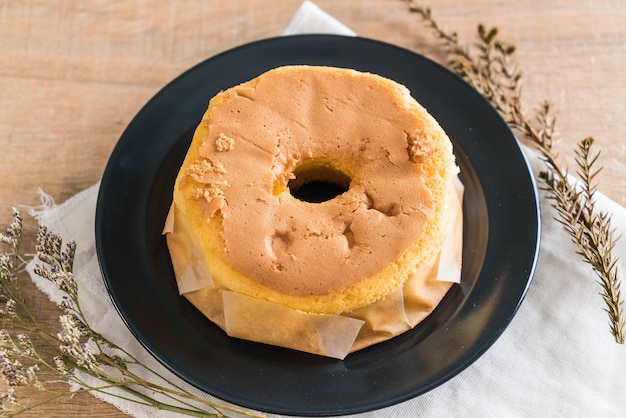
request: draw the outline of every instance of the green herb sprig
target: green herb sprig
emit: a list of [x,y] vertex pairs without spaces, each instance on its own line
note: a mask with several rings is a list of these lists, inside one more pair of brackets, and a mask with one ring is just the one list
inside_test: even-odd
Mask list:
[[590,137],[582,138],[576,151],[577,174],[582,186],[578,188],[558,161],[554,143],[556,118],[550,103],[546,101],[540,104],[534,117],[528,117],[522,106],[521,93],[522,74],[515,58],[515,46],[500,39],[497,27],[487,29],[482,23],[477,30],[477,40],[471,48],[461,43],[457,34],[443,30],[433,16],[430,8],[423,6],[412,0],[401,0],[406,3],[409,11],[420,16],[425,23],[443,43],[448,55],[448,67],[471,85],[487,99],[502,116],[510,126],[538,150],[545,165],[545,170],[539,176],[547,195],[557,212],[556,220],[560,223],[577,247],[577,252],[585,262],[592,266],[601,289],[601,295],[605,303],[611,333],[617,343],[624,344],[626,324],[616,261],[612,254],[615,243],[611,226],[611,215],[597,209],[595,203],[596,186],[594,181],[601,168],[596,168],[599,153],[593,150],[594,139]]

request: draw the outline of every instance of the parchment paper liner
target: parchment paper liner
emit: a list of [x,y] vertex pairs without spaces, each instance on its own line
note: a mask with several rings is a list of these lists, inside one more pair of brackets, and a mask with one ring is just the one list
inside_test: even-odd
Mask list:
[[460,282],[463,232],[462,204],[464,188],[455,176],[454,187],[450,187],[451,211],[451,220],[447,238],[442,250],[408,280],[403,287],[371,305],[351,312],[335,315],[308,313],[233,292],[214,282],[198,248],[191,240],[184,217],[177,215],[174,204],[171,209],[164,229],[180,294],[184,296],[209,319],[225,331],[229,336],[293,349],[343,360],[349,353],[389,339],[411,329],[429,315],[439,303],[454,283]]

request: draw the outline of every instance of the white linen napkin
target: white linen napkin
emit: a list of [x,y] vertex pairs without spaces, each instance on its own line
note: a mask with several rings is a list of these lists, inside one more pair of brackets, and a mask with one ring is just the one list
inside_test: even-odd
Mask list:
[[[616,344],[610,334],[599,286],[591,269],[575,255],[575,248],[554,218],[555,212],[543,194],[541,200],[543,228],[540,255],[535,276],[525,300],[511,324],[489,350],[464,371],[446,383],[419,397],[385,409],[356,415],[356,417],[401,417],[532,416],[605,417],[626,415],[626,347]],[[77,240],[78,250],[75,265],[75,273],[93,328],[120,345],[171,380],[195,393],[199,392],[171,374],[147,353],[126,328],[110,301],[101,277],[96,257],[94,237],[95,207],[98,190],[97,184],[56,206],[49,196],[42,194],[43,206],[33,214],[42,222],[65,238]],[[348,35],[355,34],[309,1],[305,1],[285,31],[286,35],[298,33],[338,33]],[[598,209],[612,213],[616,237],[626,235],[626,210],[599,192],[596,196]],[[95,394],[129,414],[139,417],[149,416],[168,417],[172,414],[100,394]],[[626,272],[626,242],[624,237],[615,248],[615,256],[621,257],[621,272]],[[543,167],[534,152],[525,149],[536,176]],[[55,291],[32,274],[33,280],[55,300]]]

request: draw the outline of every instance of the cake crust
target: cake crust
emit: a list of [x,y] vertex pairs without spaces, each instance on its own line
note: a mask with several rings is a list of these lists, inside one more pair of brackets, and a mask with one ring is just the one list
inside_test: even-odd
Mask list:
[[[307,312],[337,314],[367,306],[401,287],[411,275],[440,251],[448,231],[449,191],[451,180],[456,174],[451,144],[442,128],[412,97],[404,86],[377,75],[329,67],[289,66],[272,70],[248,82],[224,91],[213,98],[197,130],[176,181],[174,193],[174,211],[188,223],[190,238],[201,250],[202,256],[216,283],[225,289]],[[347,191],[332,199],[319,203],[305,202],[292,195],[289,182],[307,175],[321,177],[333,172],[341,172],[348,180]]]

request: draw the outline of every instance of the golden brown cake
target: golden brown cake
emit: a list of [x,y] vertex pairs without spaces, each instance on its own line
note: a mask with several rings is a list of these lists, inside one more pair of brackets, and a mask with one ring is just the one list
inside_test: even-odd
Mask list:
[[[288,66],[271,70],[248,82],[219,93],[212,100],[195,133],[188,152],[176,180],[171,215],[178,231],[167,236],[179,286],[187,298],[210,318],[225,328],[223,311],[231,295],[240,295],[244,310],[258,300],[281,307],[319,319],[321,314],[361,317],[362,312],[377,301],[390,300],[415,274],[423,276],[411,285],[420,301],[420,287],[433,287],[425,312],[433,309],[452,284],[435,284],[436,264],[460,203],[451,197],[457,173],[451,143],[439,124],[415,101],[404,86],[377,75],[339,68],[306,66]],[[333,188],[336,194],[313,201],[300,192],[315,183]],[[245,314],[254,316],[262,308],[256,307]]]
[[[336,314],[369,305],[403,285],[409,275],[440,250],[445,238],[448,222],[447,192],[451,177],[455,175],[451,143],[436,121],[413,99],[405,87],[377,75],[329,67],[292,66],[278,68],[215,96],[197,129],[175,184],[174,202],[177,212],[187,220],[192,240],[198,244],[213,279],[232,291],[308,312]],[[333,183],[348,190],[334,198],[320,203],[305,202],[291,195],[299,186],[316,180]]]

